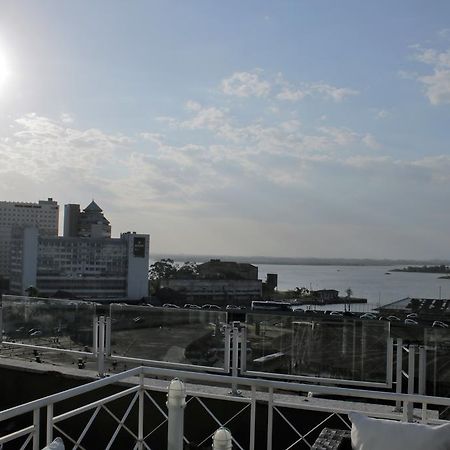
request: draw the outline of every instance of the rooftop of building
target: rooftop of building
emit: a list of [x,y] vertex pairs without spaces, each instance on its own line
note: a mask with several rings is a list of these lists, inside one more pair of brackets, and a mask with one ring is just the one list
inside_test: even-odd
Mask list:
[[450,299],[415,298],[407,297],[382,306],[378,309],[383,310],[389,310],[408,311],[416,313],[450,314]]
[[90,204],[83,210],[85,212],[94,213],[102,213],[103,211],[99,206],[93,199]]

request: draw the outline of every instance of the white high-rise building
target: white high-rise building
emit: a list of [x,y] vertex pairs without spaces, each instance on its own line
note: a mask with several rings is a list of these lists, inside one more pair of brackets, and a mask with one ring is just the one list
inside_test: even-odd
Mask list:
[[21,229],[15,229],[11,247],[11,270],[10,291],[23,296],[31,285],[37,289],[41,295],[54,296],[63,291],[81,298],[116,298],[139,299],[148,296],[149,238],[148,234],[122,233],[120,238],[51,237],[41,237],[36,227],[28,227]]
[[25,202],[16,202],[0,201],[0,276],[9,277],[10,273],[10,249],[13,230],[18,227],[34,226],[38,229],[41,236],[55,237],[58,235],[59,207],[56,201],[49,197],[48,200],[41,200],[37,203]]

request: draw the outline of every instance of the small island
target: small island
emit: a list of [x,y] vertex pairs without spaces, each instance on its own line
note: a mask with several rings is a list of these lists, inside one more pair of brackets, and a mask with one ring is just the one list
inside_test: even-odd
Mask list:
[[423,266],[408,266],[404,268],[396,269],[392,269],[391,272],[396,272],[417,273],[429,273],[446,274],[450,274],[450,267],[446,265],[425,265]]

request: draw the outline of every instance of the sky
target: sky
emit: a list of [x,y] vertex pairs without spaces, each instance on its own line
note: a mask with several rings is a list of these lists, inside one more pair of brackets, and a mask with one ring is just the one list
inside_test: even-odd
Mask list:
[[94,198],[111,222],[114,236],[128,230],[151,234],[151,253],[170,253],[309,257],[428,258],[450,259],[450,1],[407,0],[364,2],[357,0],[229,0],[225,2],[211,0],[55,1],[1,0],[0,11],[0,200],[33,201],[54,197],[60,204],[79,203],[84,207]]

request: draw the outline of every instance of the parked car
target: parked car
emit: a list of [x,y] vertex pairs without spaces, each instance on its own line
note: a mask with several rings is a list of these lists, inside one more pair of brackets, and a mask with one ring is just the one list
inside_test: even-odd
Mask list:
[[331,311],[330,314],[330,316],[338,317],[342,317],[343,315],[343,313],[339,311]]
[[409,326],[412,325],[418,325],[418,322],[412,319],[408,318],[406,320],[405,318],[404,324]]
[[392,322],[397,321],[401,321],[399,320],[401,319],[396,316],[390,315],[392,316],[388,316],[387,319],[387,320]]
[[202,309],[208,309],[221,310],[221,309],[218,305],[212,304],[206,304],[202,306]]
[[184,308],[191,309],[200,309],[202,308],[198,305],[192,304],[186,304],[185,303]]
[[237,310],[241,309],[241,307],[237,305],[232,305],[228,304],[230,305],[226,305],[226,310]]
[[360,316],[361,319],[368,319],[375,320],[377,317],[377,315],[373,313],[365,313]]
[[407,315],[406,318],[408,319],[412,319],[414,320],[418,318],[418,314],[416,313],[411,313]]
[[179,309],[180,307],[174,304],[167,303],[162,305],[164,306],[162,307],[166,308],[170,308]]
[[432,325],[432,327],[447,328],[450,326],[446,323],[441,321],[434,321]]

